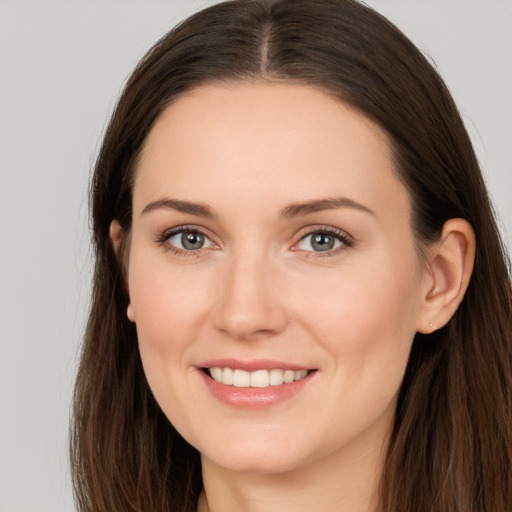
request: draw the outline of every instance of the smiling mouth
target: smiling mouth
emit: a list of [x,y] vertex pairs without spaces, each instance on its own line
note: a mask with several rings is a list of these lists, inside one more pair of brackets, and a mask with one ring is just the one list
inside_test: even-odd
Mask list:
[[214,367],[210,368],[204,368],[205,373],[217,382],[225,385],[243,388],[267,388],[273,386],[279,386],[304,379],[310,372],[310,370],[289,370],[279,369],[248,371],[226,367]]

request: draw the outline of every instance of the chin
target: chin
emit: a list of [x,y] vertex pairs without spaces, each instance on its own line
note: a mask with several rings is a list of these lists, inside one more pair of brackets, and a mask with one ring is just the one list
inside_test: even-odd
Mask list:
[[256,454],[253,448],[252,453],[234,454],[212,454],[212,458],[203,454],[203,460],[206,456],[212,463],[229,471],[240,473],[263,474],[280,474],[290,472],[305,464],[294,454],[288,453],[282,449],[277,453],[262,453],[259,449]]
[[247,436],[242,439],[235,439],[227,437],[222,443],[217,443],[212,447],[201,450],[202,456],[217,465],[227,470],[241,473],[270,474],[286,473],[307,464],[310,458],[304,448],[300,449],[299,443],[293,442],[289,435],[285,440],[281,436],[271,439],[264,439],[260,436],[256,437]]

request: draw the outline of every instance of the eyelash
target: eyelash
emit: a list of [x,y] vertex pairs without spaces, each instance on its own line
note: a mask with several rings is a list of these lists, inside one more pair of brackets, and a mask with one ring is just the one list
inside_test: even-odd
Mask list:
[[301,237],[297,245],[305,241],[309,237],[316,235],[324,235],[332,237],[340,243],[339,247],[322,251],[303,251],[307,257],[311,257],[320,258],[337,256],[339,254],[354,245],[353,239],[343,232],[333,227],[323,227],[310,230]]
[[171,237],[187,232],[199,234],[203,236],[213,244],[215,245],[207,234],[204,233],[201,229],[191,226],[184,225],[164,231],[157,239],[158,244],[164,247],[165,250],[182,257],[197,257],[202,249],[192,250],[181,249],[169,243],[168,242]]
[[[307,257],[320,258],[335,256],[354,245],[354,240],[344,232],[332,227],[322,227],[315,229],[311,229],[302,235],[298,242],[294,243],[294,247],[313,235],[324,235],[331,236],[341,243],[340,247],[335,248],[324,251],[310,251],[304,250],[302,251]],[[214,245],[216,245],[205,232],[196,227],[184,225],[164,231],[157,240],[158,245],[164,246],[165,250],[173,253],[179,256],[192,257],[197,257],[203,248],[192,250],[181,249],[167,242],[170,238],[188,231],[192,233],[196,233],[203,236]],[[301,249],[291,249],[298,252]]]

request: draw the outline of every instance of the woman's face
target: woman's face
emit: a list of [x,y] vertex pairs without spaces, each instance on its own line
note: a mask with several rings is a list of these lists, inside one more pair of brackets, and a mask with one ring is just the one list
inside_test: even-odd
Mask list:
[[283,84],[237,83],[229,85],[203,86],[183,96],[162,113],[149,135],[137,169],[133,197],[133,220],[128,275],[132,317],[136,323],[142,361],[151,388],[161,408],[180,433],[212,463],[236,471],[282,472],[323,460],[379,452],[389,432],[402,379],[428,284],[425,270],[418,257],[410,225],[411,210],[408,194],[394,173],[386,135],[361,114],[321,92],[307,86]]

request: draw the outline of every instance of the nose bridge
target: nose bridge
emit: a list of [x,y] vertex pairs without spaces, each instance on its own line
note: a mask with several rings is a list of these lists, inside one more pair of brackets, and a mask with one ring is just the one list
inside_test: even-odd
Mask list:
[[217,328],[228,333],[232,336],[239,339],[245,339],[267,335],[277,334],[283,330],[286,324],[286,315],[284,305],[277,286],[278,278],[278,270],[268,251],[259,249],[245,245],[233,251],[227,259],[216,307],[215,321]]

